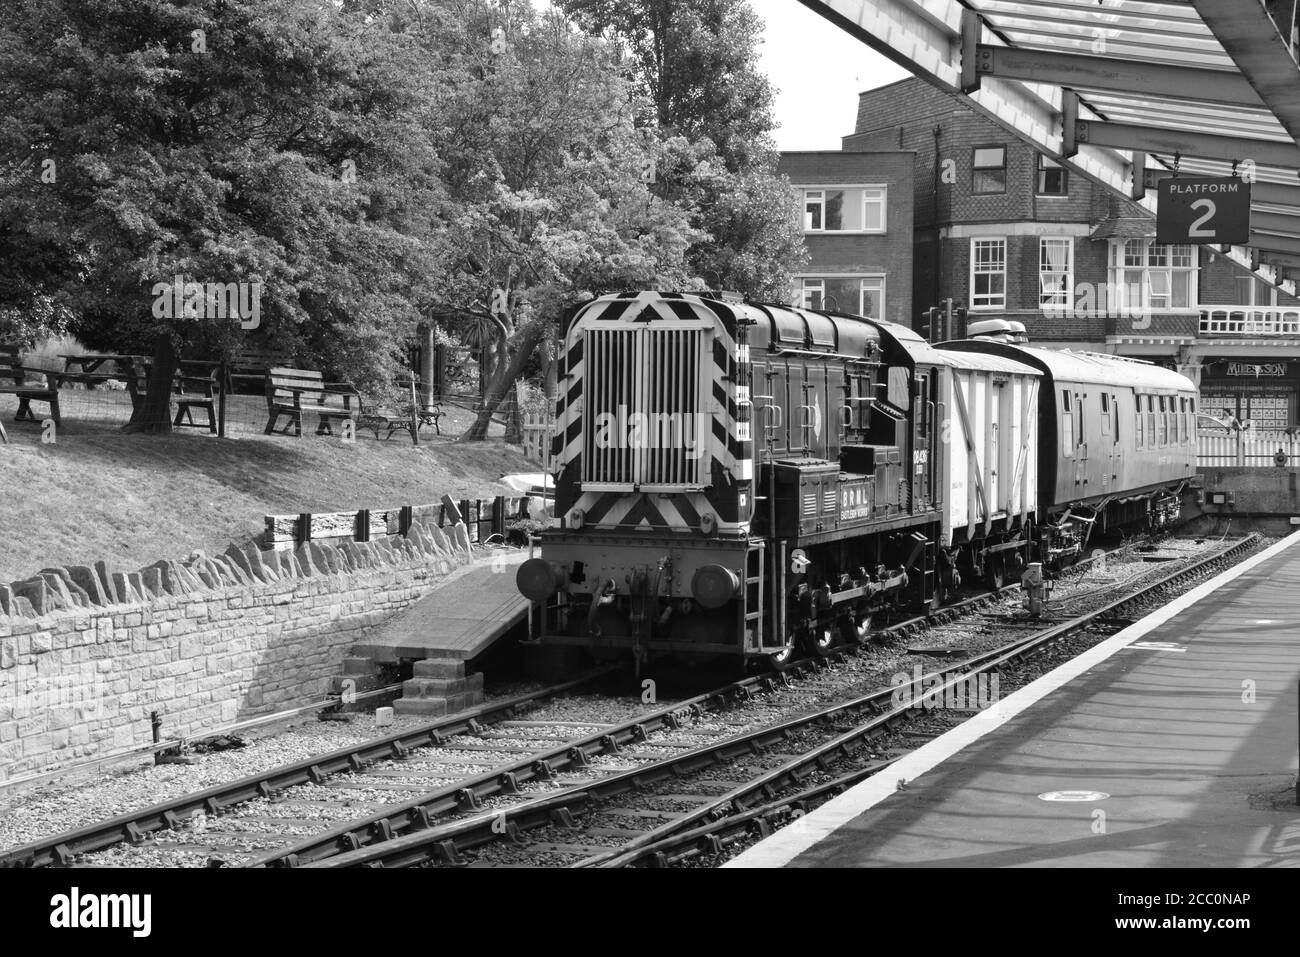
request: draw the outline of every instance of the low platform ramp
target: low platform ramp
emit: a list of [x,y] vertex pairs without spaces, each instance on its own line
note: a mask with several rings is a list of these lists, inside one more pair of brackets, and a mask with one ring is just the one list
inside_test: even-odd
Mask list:
[[394,662],[400,659],[446,659],[467,661],[480,655],[515,626],[525,621],[531,603],[517,591],[514,572],[527,557],[526,551],[501,553],[457,571],[432,592],[382,625],[362,643],[355,646],[352,654],[379,662]]

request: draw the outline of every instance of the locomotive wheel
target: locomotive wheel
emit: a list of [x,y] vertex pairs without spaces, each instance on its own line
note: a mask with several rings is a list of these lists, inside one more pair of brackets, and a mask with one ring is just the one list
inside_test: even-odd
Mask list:
[[827,657],[834,652],[836,645],[835,629],[829,626],[817,625],[806,635],[805,642],[810,652],[819,657]]
[[782,672],[790,668],[796,659],[796,650],[795,645],[793,642],[780,652],[768,656],[768,664],[773,671]]
[[840,619],[839,628],[842,642],[849,645],[865,642],[869,639],[872,625],[872,618],[871,614],[866,614],[855,620],[852,616],[846,616]]

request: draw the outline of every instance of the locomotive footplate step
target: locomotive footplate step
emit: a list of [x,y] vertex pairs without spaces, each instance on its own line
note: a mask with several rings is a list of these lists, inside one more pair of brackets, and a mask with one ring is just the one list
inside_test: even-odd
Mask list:
[[1177,598],[902,758],[887,773],[862,783],[802,818],[800,829],[779,831],[729,862],[728,866],[841,867],[845,866],[1300,867],[1300,807],[1295,805],[1297,685],[1300,680],[1300,531],[1272,546]]

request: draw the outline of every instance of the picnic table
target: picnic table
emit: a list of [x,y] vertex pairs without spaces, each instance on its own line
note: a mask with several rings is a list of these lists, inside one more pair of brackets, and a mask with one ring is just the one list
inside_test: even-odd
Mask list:
[[117,375],[97,372],[105,362],[115,362],[126,376],[130,376],[133,364],[138,361],[146,361],[149,357],[137,355],[101,355],[79,354],[59,354],[58,358],[65,360],[63,373],[52,373],[59,377],[60,384],[64,381],[96,382],[118,377]]

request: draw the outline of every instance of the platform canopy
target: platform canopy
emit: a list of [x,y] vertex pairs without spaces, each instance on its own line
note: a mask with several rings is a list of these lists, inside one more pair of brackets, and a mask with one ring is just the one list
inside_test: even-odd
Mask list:
[[1300,276],[1300,70],[1297,64],[1297,0],[946,0],[799,0],[910,71],[952,94],[1072,170],[1156,212],[1155,184],[1178,168],[1180,175],[1253,177],[1249,244],[1214,248],[1294,295]]

